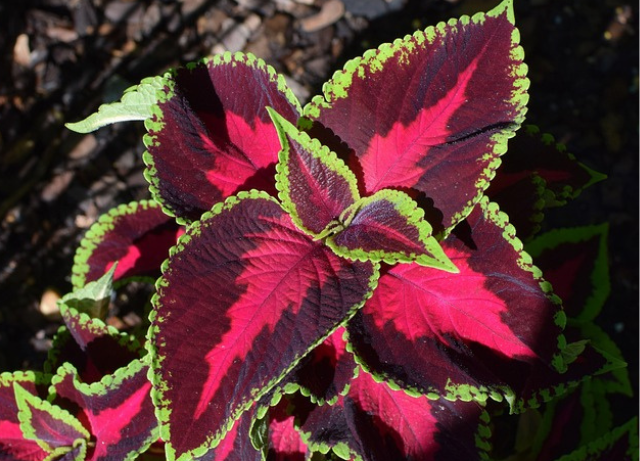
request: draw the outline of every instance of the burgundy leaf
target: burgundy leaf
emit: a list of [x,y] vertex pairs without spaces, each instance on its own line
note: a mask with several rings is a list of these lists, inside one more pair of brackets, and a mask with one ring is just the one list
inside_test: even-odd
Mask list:
[[299,385],[303,394],[309,396],[312,402],[322,403],[335,401],[339,394],[343,393],[353,377],[356,366],[353,356],[346,348],[346,342],[343,336],[346,332],[344,328],[340,327],[322,343],[316,347],[312,351],[295,373],[296,381]]
[[18,410],[18,417],[23,436],[28,439],[35,440],[46,452],[51,453],[60,451],[67,452],[66,447],[75,447],[77,440],[86,440],[91,436],[78,420],[68,412],[33,394],[16,382],[13,386]]
[[277,202],[266,194],[254,191],[233,197],[218,205],[199,222],[190,227],[174,249],[159,281],[150,334],[153,358],[153,379],[160,418],[164,425],[163,439],[168,441],[169,458],[187,459],[195,452],[216,444],[237,417],[281,379],[311,349],[322,341],[370,297],[378,275],[376,265],[369,263],[349,262],[338,257],[327,247],[299,230]]
[[272,191],[274,187],[273,177],[280,147],[277,134],[265,107],[271,107],[289,121],[296,123],[300,112],[298,100],[286,86],[283,78],[261,60],[251,55],[226,53],[175,70],[166,76],[166,86],[151,119],[145,121],[149,134],[144,138],[148,150],[144,157],[148,167],[146,174],[155,198],[169,211],[179,217],[194,220],[218,202],[240,191],[255,188]]
[[307,446],[303,441],[300,434],[295,426],[296,417],[299,417],[299,408],[295,407],[296,398],[286,395],[281,398],[279,403],[274,407],[269,409],[266,417],[267,441],[267,460],[272,461],[305,461],[307,459]]
[[527,245],[526,249],[534,258],[536,265],[543,271],[545,278],[553,285],[555,293],[561,297],[568,317],[582,321],[591,321],[599,314],[610,291],[607,245],[608,225],[606,224],[566,229],[559,229],[543,234]]
[[316,97],[305,109],[305,116],[329,129],[351,148],[361,163],[367,194],[386,188],[414,188],[425,193],[443,214],[443,226],[448,229],[464,218],[486,188],[500,162],[499,158],[506,150],[506,143],[524,119],[528,82],[517,30],[514,25],[512,1],[505,1],[489,13],[449,21],[365,53],[363,58],[350,61],[324,86],[324,97]]
[[565,339],[561,336],[564,319],[557,297],[551,294],[549,284],[543,280],[514,235],[514,230],[496,206],[484,198],[467,219],[442,244],[444,251],[460,270],[460,274],[449,274],[412,264],[392,266],[381,278],[373,296],[349,324],[349,335],[356,354],[373,373],[385,376],[406,388],[464,400],[506,397],[513,406],[515,398],[526,399],[539,389],[531,387],[532,373],[555,376],[566,368],[558,350]]
[[327,239],[327,243],[336,253],[349,259],[362,260],[383,261],[389,263],[416,261],[418,264],[452,272],[458,271],[443,252],[439,244],[432,235],[432,229],[429,223],[423,219],[424,213],[408,195],[399,191],[386,189],[364,198],[354,204],[353,210],[334,234]]
[[125,366],[141,356],[142,347],[134,337],[128,334],[122,333],[98,319],[89,316],[61,303],[60,309],[66,328],[61,328],[57,333],[45,367],[46,371],[53,371],[67,361],[78,370],[81,380],[86,383],[93,383],[114,372],[119,368]]
[[279,196],[294,221],[300,228],[314,236],[318,236],[329,224],[338,220],[343,211],[359,199],[356,177],[337,156],[317,140],[300,131],[273,110],[268,109],[278,131],[282,148],[279,155],[279,162],[277,166],[276,185],[280,192]]
[[517,185],[523,181],[530,181],[532,176],[538,176],[544,180],[548,191],[552,192],[556,200],[547,200],[546,205],[562,205],[569,199],[577,197],[582,190],[597,182],[604,180],[605,176],[590,169],[577,161],[574,156],[566,152],[565,146],[556,143],[551,135],[542,133],[536,126],[529,125],[522,129],[509,144],[509,152],[503,159],[503,164],[499,169],[487,193],[493,198],[495,194],[501,193],[505,196],[515,195]]
[[337,405],[316,407],[302,423],[300,429],[313,450],[327,451],[330,447],[342,457],[350,456],[368,461],[381,460],[442,460],[457,461],[481,459],[481,454],[488,448],[486,439],[488,435],[483,408],[475,402],[451,402],[444,400],[432,401],[423,396],[411,396],[400,390],[393,390],[387,383],[375,381],[372,376],[361,371],[358,377],[354,379],[347,395],[339,399]]
[[47,452],[35,441],[24,437],[18,417],[18,405],[16,401],[13,383],[17,383],[28,392],[34,395],[39,395],[38,386],[46,382],[44,376],[29,371],[24,372],[4,373],[0,374],[0,460],[5,461],[40,461],[47,456]]
[[179,225],[162,211],[159,205],[153,201],[141,201],[119,206],[101,217],[89,230],[81,242],[74,259],[72,282],[75,288],[80,288],[88,282],[96,280],[110,269],[114,262],[119,261],[114,276],[115,281],[132,277],[150,277],[153,281],[159,276],[161,263],[167,258],[169,248],[175,244],[178,236],[183,232]]
[[95,441],[90,448],[87,460],[92,461],[122,459],[132,459],[138,454],[147,449],[159,436],[158,426],[150,393],[152,385],[147,378],[148,366],[141,360],[134,360],[125,368],[120,368],[106,380],[90,385],[81,382],[77,372],[73,366],[67,363],[62,366],[52,381],[52,387],[57,402],[63,406],[71,402],[79,412],[79,418],[88,422],[88,427]]
[[546,187],[546,182],[536,174],[519,181],[508,187],[503,188],[499,188],[500,184],[499,182],[495,188],[496,180],[492,181],[487,193],[491,200],[499,204],[501,210],[509,216],[510,223],[515,227],[518,238],[523,241],[528,241],[539,232],[544,216],[544,210],[547,202],[546,198],[550,193]]

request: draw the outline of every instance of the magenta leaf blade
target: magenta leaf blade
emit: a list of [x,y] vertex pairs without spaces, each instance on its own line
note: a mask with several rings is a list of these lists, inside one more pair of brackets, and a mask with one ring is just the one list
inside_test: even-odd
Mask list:
[[488,447],[486,438],[489,434],[483,409],[477,402],[450,402],[443,399],[432,401],[423,396],[411,396],[400,390],[395,390],[384,382],[376,382],[371,375],[361,371],[358,377],[354,379],[347,395],[340,398],[334,406],[315,407],[301,423],[300,429],[312,450],[326,451],[330,448],[341,456],[370,461],[397,460],[481,460]]
[[14,383],[18,383],[24,390],[34,395],[40,395],[41,387],[49,381],[44,376],[30,371],[23,372],[5,373],[0,374],[0,459],[10,461],[40,461],[46,457],[47,453],[35,440],[25,437],[21,428],[18,416],[18,406],[15,396]]
[[[335,255],[325,246],[299,230],[279,204],[265,193],[253,191],[229,199],[218,205],[199,222],[190,227],[174,249],[158,282],[150,333],[153,358],[153,379],[160,419],[165,424],[163,438],[169,443],[168,456],[183,459],[215,446],[236,418],[294,367],[307,352],[322,341],[361,306],[370,295],[378,276],[377,266],[371,263],[350,262]],[[181,430],[186,423],[190,431]]]
[[83,287],[87,282],[96,280],[110,269],[114,263],[118,262],[113,281],[135,277],[147,277],[154,281],[160,274],[161,263],[167,258],[169,248],[174,245],[182,231],[181,227],[170,217],[165,214],[155,201],[141,201],[118,206],[102,216],[89,230],[81,242],[74,259],[74,266],[72,270],[72,282],[75,288]]
[[367,369],[408,389],[465,400],[506,399],[513,405],[515,399],[527,398],[538,389],[529,389],[534,370],[558,374],[555,368],[563,372],[566,367],[560,355],[560,348],[564,342],[562,331],[565,319],[557,297],[551,293],[549,284],[545,282],[514,235],[514,229],[507,224],[505,215],[499,212],[496,206],[483,199],[468,218],[465,226],[461,226],[441,243],[445,252],[460,270],[459,274],[449,274],[412,264],[396,265],[381,277],[375,293],[349,324],[349,332],[354,351]]
[[300,115],[299,103],[274,69],[252,55],[226,53],[175,70],[166,76],[166,85],[152,118],[145,121],[149,133],[145,138],[147,152],[144,157],[148,167],[146,175],[151,183],[151,190],[155,197],[171,214],[189,221],[196,219],[216,203],[240,191],[255,188],[274,191],[273,176],[280,147],[277,134],[265,107],[271,107],[288,120],[295,123]]
[[324,97],[316,97],[305,108],[305,115],[331,130],[354,151],[361,163],[367,194],[386,188],[413,188],[425,193],[442,213],[444,228],[450,228],[466,216],[487,187],[506,149],[506,143],[524,119],[528,82],[517,30],[514,25],[513,7],[510,1],[505,1],[489,13],[449,21],[365,53],[363,58],[350,61],[324,86]]
[[86,440],[91,436],[79,420],[65,410],[31,393],[16,382],[13,387],[18,408],[18,416],[24,437],[35,441],[49,454],[66,447],[73,447],[78,440]]
[[285,119],[270,109],[270,113],[278,131],[282,148],[279,155],[279,162],[277,166],[276,186],[280,192],[279,197],[294,221],[300,228],[314,236],[318,236],[329,224],[338,220],[342,212],[359,199],[359,195],[356,177],[336,154],[305,133],[300,131]]
[[59,404],[72,403],[84,420],[88,421],[90,431],[96,442],[89,449],[90,461],[105,461],[115,459],[133,459],[159,438],[159,430],[150,393],[151,384],[147,377],[148,367],[143,360],[134,360],[127,366],[119,369],[107,378],[91,385],[81,382],[77,372],[73,366],[67,363],[62,366],[52,380],[52,389]]

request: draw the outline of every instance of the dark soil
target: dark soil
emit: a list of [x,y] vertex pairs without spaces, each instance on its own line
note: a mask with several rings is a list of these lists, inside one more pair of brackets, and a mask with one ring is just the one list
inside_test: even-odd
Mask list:
[[[321,84],[348,59],[358,55],[366,49],[452,17],[488,10],[498,1],[472,0],[331,0],[237,0],[25,0],[0,3],[1,56],[0,101],[0,371],[40,367],[58,323],[54,315],[45,315],[56,296],[70,290],[69,275],[77,242],[98,216],[117,204],[148,197],[141,158],[142,124],[118,124],[82,137],[65,129],[62,123],[81,119],[95,111],[99,104],[119,98],[125,88],[166,69],[223,50],[253,52],[290,78],[291,86],[303,102],[320,91]],[[606,182],[595,185],[575,201],[548,216],[553,225],[580,225],[610,222],[611,296],[599,321],[623,351],[637,388],[638,372],[638,3],[625,0],[516,0],[516,20],[521,31],[531,83],[528,120],[567,145],[580,161],[610,177]],[[339,20],[317,16],[323,4],[327,13],[337,8]]]

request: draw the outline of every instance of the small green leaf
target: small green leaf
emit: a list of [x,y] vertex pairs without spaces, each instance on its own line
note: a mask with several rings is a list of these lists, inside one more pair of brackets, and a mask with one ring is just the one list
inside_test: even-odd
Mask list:
[[85,286],[66,295],[59,301],[59,304],[75,309],[79,312],[89,315],[90,317],[105,320],[107,315],[113,284],[113,278],[117,265],[117,261],[101,278],[95,281],[87,283]]
[[165,78],[160,76],[143,79],[139,85],[133,86],[125,91],[120,101],[101,105],[96,112],[83,120],[73,123],[66,123],[65,126],[71,130],[80,133],[89,133],[107,125],[113,124],[118,122],[142,120],[149,118],[152,114],[151,109],[157,101],[156,91],[165,86]]

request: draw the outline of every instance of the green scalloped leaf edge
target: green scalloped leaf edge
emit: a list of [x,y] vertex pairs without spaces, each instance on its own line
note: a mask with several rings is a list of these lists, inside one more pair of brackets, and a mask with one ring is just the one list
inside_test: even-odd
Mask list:
[[626,454],[629,460],[638,461],[639,457],[638,444],[639,446],[638,435],[638,417],[635,417],[624,424],[615,428],[607,434],[590,443],[579,448],[573,452],[557,459],[556,461],[586,461],[596,459],[592,456],[597,456],[612,446],[626,435],[628,438],[629,448]]
[[[174,95],[175,83],[173,79],[177,72],[178,68],[174,68],[165,73],[163,77],[166,81],[164,86],[165,90],[159,93],[155,104],[150,108],[151,116],[145,119],[145,127],[148,131],[143,137],[143,142],[146,148],[143,154],[143,161],[147,167],[142,173],[149,184],[149,190],[154,200],[161,205],[163,211],[168,215],[176,218],[176,222],[181,225],[188,225],[192,220],[178,216],[169,207],[162,198],[159,189],[154,160],[148,149],[156,144],[155,137],[150,134],[150,130],[159,131],[164,127],[164,117],[159,105],[171,99]],[[201,64],[206,65],[212,64],[214,66],[232,63],[234,66],[240,64],[263,70],[268,74],[271,81],[277,84],[278,90],[284,94],[286,99],[295,106],[299,114],[302,110],[299,101],[287,84],[283,75],[277,73],[273,67],[251,53],[237,52],[233,53],[227,52],[188,63],[184,67],[188,69],[192,69]]]
[[589,322],[597,317],[610,293],[610,282],[608,258],[608,223],[571,228],[556,229],[540,235],[526,244],[526,251],[536,259],[544,250],[552,250],[562,244],[583,242],[599,235],[599,243],[598,252],[591,277],[592,285],[594,289],[593,293],[588,297],[582,312],[570,320],[578,322]]
[[[140,359],[135,360],[131,362],[126,366],[118,369],[112,374],[103,376],[99,381],[92,383],[85,383],[79,380],[77,369],[71,363],[65,362],[58,369],[56,373],[52,378],[49,388],[49,401],[54,401],[57,395],[56,385],[63,381],[66,375],[73,375],[72,381],[75,389],[86,396],[99,396],[106,395],[107,392],[118,387],[122,382],[140,372],[144,367],[149,365],[150,360],[147,354]],[[160,433],[159,425],[152,433],[150,437],[139,448],[128,453],[122,461],[133,461],[142,453],[148,449],[153,443],[159,439]]]
[[[236,420],[249,409],[251,405],[269,392],[289,374],[306,354],[321,343],[339,327],[347,323],[372,295],[378,283],[380,266],[373,262],[373,273],[369,283],[370,289],[368,295],[359,303],[353,307],[345,319],[324,335],[278,376],[273,378],[263,389],[254,392],[253,398],[240,407],[218,434],[216,434],[199,447],[181,455],[176,459],[174,450],[169,441],[171,437],[168,423],[171,410],[167,408],[162,408],[163,403],[168,403],[163,398],[163,391],[167,390],[166,384],[155,371],[162,367],[163,358],[157,355],[157,351],[152,345],[153,336],[159,332],[159,326],[153,323],[157,320],[160,324],[163,320],[157,317],[156,307],[159,302],[158,289],[168,284],[162,275],[156,282],[156,291],[152,298],[152,304],[154,308],[149,315],[150,326],[147,333],[147,340],[145,344],[151,360],[148,377],[153,386],[151,394],[160,426],[160,436],[165,442],[165,452],[168,461],[187,461],[193,458],[202,457],[218,444],[231,429]],[[265,192],[252,189],[248,191],[243,191],[214,205],[210,211],[204,213],[199,220],[194,222],[187,227],[185,234],[179,237],[176,245],[170,249],[169,257],[164,262],[161,269],[164,275],[168,267],[170,257],[184,250],[185,246],[191,239],[193,235],[199,235],[201,222],[232,208],[242,200],[261,199],[271,200],[281,206],[277,200]]]
[[[456,384],[449,381],[445,386],[445,393],[435,388],[423,393],[417,388],[403,387],[388,376],[376,373],[369,368],[362,358],[358,356],[351,343],[347,341],[347,350],[353,354],[357,363],[378,382],[384,381],[393,389],[402,389],[406,393],[413,396],[424,395],[431,400],[435,400],[441,397],[451,401],[459,400],[467,402],[474,401],[484,404],[488,399],[498,402],[505,400],[508,404],[512,413],[520,413],[526,409],[539,407],[543,402],[547,402],[563,394],[569,389],[578,385],[580,381],[560,384],[549,389],[541,389],[531,398],[527,401],[518,397],[509,386],[483,386],[477,387],[465,384]],[[543,279],[541,270],[533,264],[530,255],[523,250],[523,243],[516,236],[515,228],[509,222],[508,216],[500,210],[498,204],[490,201],[488,197],[483,196],[477,206],[482,207],[485,217],[503,229],[502,236],[521,255],[517,263],[520,268],[531,273],[538,282],[541,289],[548,299],[559,308],[554,317],[554,323],[560,328],[564,330],[567,320],[566,315],[562,308],[560,298],[553,293],[550,283]],[[565,335],[561,333],[557,339],[557,353],[553,356],[551,364],[559,373],[564,373],[568,367],[562,352],[567,346]],[[610,368],[606,368],[600,372],[606,372]]]
[[279,159],[276,168],[276,188],[283,208],[287,211],[298,228],[312,237],[319,238],[319,234],[314,233],[305,227],[300,218],[296,205],[291,199],[288,162],[290,150],[288,136],[310,152],[314,159],[320,160],[327,168],[341,177],[348,183],[354,202],[360,199],[356,176],[336,153],[332,151],[318,140],[310,137],[307,133],[300,131],[293,125],[271,108],[266,108],[276,128],[282,147],[278,155]]
[[574,155],[568,152],[565,145],[556,141],[553,135],[541,132],[540,128],[535,125],[526,125],[524,128],[527,134],[538,136],[541,142],[548,146],[553,146],[558,152],[566,154],[570,159],[574,161],[584,170],[589,174],[590,180],[583,187],[575,189],[566,184],[560,194],[554,194],[555,200],[547,201],[546,206],[548,208],[562,206],[566,205],[569,200],[577,198],[584,190],[599,182],[607,179],[607,175],[599,172],[578,161]]
[[360,208],[374,202],[384,200],[391,202],[398,213],[407,218],[407,223],[419,231],[419,240],[433,257],[426,255],[417,255],[413,253],[388,252],[383,250],[367,251],[359,248],[351,250],[345,247],[336,244],[332,235],[326,239],[326,244],[332,249],[335,254],[350,260],[384,262],[390,264],[415,262],[420,265],[455,273],[460,272],[445,254],[437,240],[432,235],[432,227],[424,218],[424,212],[410,196],[401,191],[389,189],[383,189],[370,196],[362,198],[346,210],[346,214],[350,213],[351,217],[345,224],[347,229],[352,220],[357,214]]
[[[511,24],[515,25],[513,0],[505,0],[488,12],[478,12],[471,17],[464,15],[457,19],[453,18],[446,22],[440,22],[434,26],[427,27],[424,31],[420,30],[390,43],[385,43],[374,49],[367,50],[362,56],[347,61],[342,69],[335,72],[332,76],[322,87],[322,94],[314,97],[305,105],[302,112],[303,118],[300,123],[305,128],[310,126],[312,121],[319,118],[322,108],[330,108],[333,101],[348,97],[348,89],[352,82],[354,74],[361,72],[362,68],[367,68],[372,71],[381,70],[385,62],[395,53],[414,46],[411,41],[415,39],[418,44],[431,43],[436,35],[436,30],[442,31],[449,27],[454,27],[459,23],[464,25],[470,22],[481,23],[488,17],[496,17],[504,13]],[[509,128],[493,135],[490,139],[495,142],[492,151],[485,154],[482,159],[488,159],[497,155],[488,165],[475,183],[476,195],[468,200],[466,206],[452,217],[452,225],[444,230],[437,238],[445,238],[457,224],[467,217],[484,194],[501,163],[500,157],[508,151],[508,140],[513,137],[524,122],[529,98],[528,91],[531,81],[527,78],[528,66],[523,62],[512,66],[512,74],[516,76],[511,99],[519,114]],[[520,44],[520,32],[516,27],[512,33],[512,45],[511,58],[515,61],[524,61],[524,50]]]
[[119,122],[134,121],[140,121],[145,120],[152,115],[152,106],[157,102],[158,92],[165,86],[165,79],[161,76],[144,78],[140,83],[125,90],[120,101],[103,104],[99,107],[97,111],[81,121],[72,123],[66,123],[65,126],[72,131],[83,134],[92,132],[102,127]]
[[[119,217],[135,213],[140,206],[144,209],[161,207],[155,200],[142,200],[140,201],[133,201],[127,204],[122,204],[109,210],[107,213],[101,215],[98,220],[89,228],[79,245],[74,256],[74,261],[71,273],[71,282],[74,290],[82,288],[86,283],[86,275],[89,271],[88,260],[102,240],[105,235],[114,228],[114,220]],[[136,277],[119,280],[115,284],[116,287],[133,280],[146,281],[152,283],[156,281],[149,277]]]
[[[305,432],[300,428],[297,429],[303,441],[307,446],[310,452],[318,452],[326,455],[330,450],[337,456],[345,460],[362,461],[362,457],[356,450],[351,448],[344,442],[340,442],[333,446],[323,443],[314,443],[309,440],[311,433]],[[490,440],[492,435],[490,414],[484,409],[480,416],[480,421],[475,437],[476,447],[478,448],[479,460],[484,461],[490,461],[489,453],[492,447]],[[392,391],[400,391],[414,398],[425,398],[431,401],[439,400],[440,396],[433,394],[424,394],[413,392],[407,389],[401,388],[392,381],[382,379],[378,376],[367,371],[364,365],[360,364],[356,368],[354,378],[358,376],[361,371],[370,374],[376,383],[385,383]],[[344,396],[348,394],[349,385],[346,392],[339,395]],[[485,401],[479,401],[480,405],[484,405]],[[347,347],[351,344],[347,342]]]
[[[90,324],[89,329],[102,331],[106,329],[108,335],[117,339],[118,344],[123,346],[132,352],[138,352],[141,358],[146,355],[146,351],[142,346],[136,337],[128,333],[121,332],[114,327],[97,318],[92,317],[71,307],[61,304],[60,306],[61,312],[65,309],[69,310],[71,315],[79,317],[79,321]],[[66,326],[62,324],[59,328],[54,337],[52,346],[49,350],[47,359],[44,364],[43,368],[46,374],[54,374],[53,365],[58,359],[58,355],[59,351],[57,345],[60,343],[64,344],[64,341],[75,341],[73,337]]]
[[35,430],[31,424],[31,419],[33,415],[30,406],[47,413],[53,418],[69,426],[76,431],[87,440],[90,438],[90,434],[82,424],[72,415],[66,410],[55,405],[32,394],[25,389],[18,383],[14,381],[13,385],[18,412],[19,425],[25,439],[34,441],[45,451],[52,453],[56,450],[37,437]]

